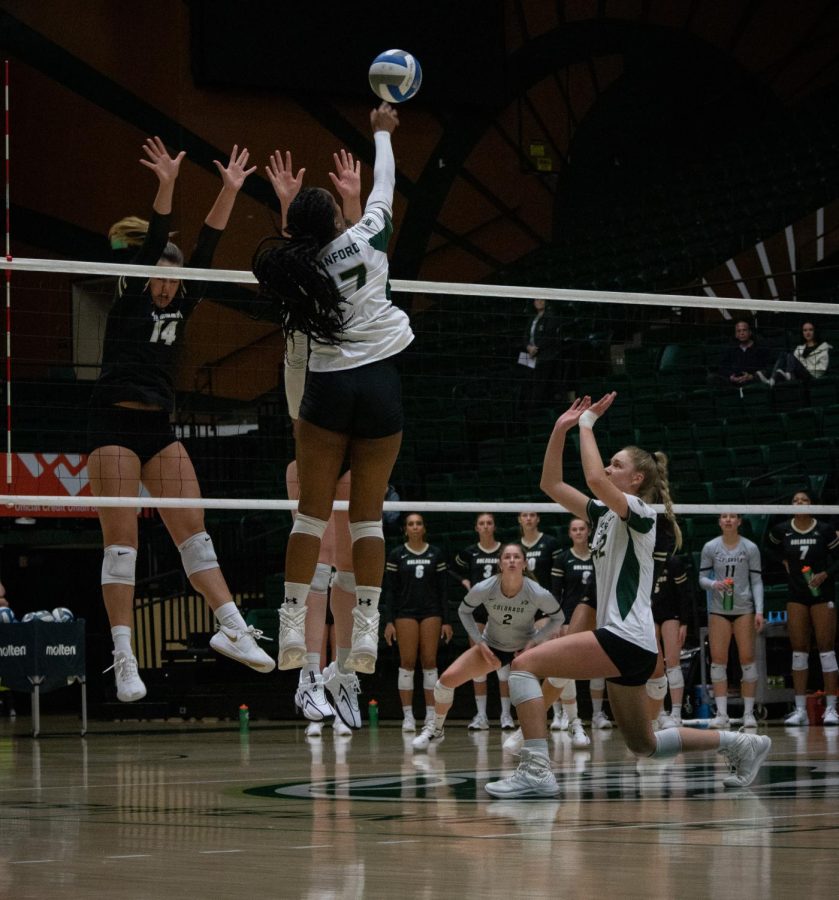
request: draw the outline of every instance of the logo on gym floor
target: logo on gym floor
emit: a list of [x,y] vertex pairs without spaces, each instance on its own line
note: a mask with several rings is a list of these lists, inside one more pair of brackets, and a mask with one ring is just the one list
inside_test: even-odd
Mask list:
[[[599,766],[577,772],[556,770],[560,792],[554,800],[584,802],[613,801],[678,797],[699,800],[742,799],[799,798],[839,799],[839,761],[832,760],[819,762],[766,761],[755,784],[745,789],[726,789],[722,784],[724,769],[709,758],[707,763],[665,764],[643,759],[634,765]],[[483,788],[486,783],[509,775],[510,771],[437,771],[433,769],[412,772],[302,781],[252,787],[243,792],[249,795],[276,799],[343,800],[389,802],[493,802]]]

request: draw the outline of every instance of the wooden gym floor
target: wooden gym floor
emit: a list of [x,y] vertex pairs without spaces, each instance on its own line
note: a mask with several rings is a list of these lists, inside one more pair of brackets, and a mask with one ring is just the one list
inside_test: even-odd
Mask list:
[[666,767],[630,758],[617,732],[595,732],[589,750],[573,751],[566,734],[550,736],[561,795],[549,801],[490,801],[482,785],[515,764],[501,749],[502,731],[468,733],[463,722],[448,723],[445,742],[429,754],[414,754],[396,722],[336,739],[328,727],[322,739],[306,741],[301,724],[253,724],[245,736],[233,724],[95,723],[85,739],[74,733],[75,719],[46,716],[39,740],[28,737],[29,719],[0,720],[0,898],[181,898],[533,898],[774,898],[835,896],[839,831],[839,729],[765,727],[775,746],[752,789],[733,791],[722,788],[723,762],[715,755],[680,757]]

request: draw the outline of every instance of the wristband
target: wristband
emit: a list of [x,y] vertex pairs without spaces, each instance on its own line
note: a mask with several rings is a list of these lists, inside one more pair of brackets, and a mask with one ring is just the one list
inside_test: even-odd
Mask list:
[[584,412],[580,417],[579,422],[579,427],[593,429],[595,423],[600,416],[589,409]]

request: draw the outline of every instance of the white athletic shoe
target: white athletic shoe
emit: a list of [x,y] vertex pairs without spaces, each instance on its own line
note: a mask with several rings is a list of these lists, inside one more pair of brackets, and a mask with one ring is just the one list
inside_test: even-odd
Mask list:
[[512,730],[516,728],[516,726],[511,714],[507,713],[502,713],[500,720],[500,726],[502,730]]
[[763,735],[755,735],[740,732],[735,735],[733,743],[728,747],[719,750],[720,755],[725,757],[729,765],[730,775],[723,780],[726,787],[746,787],[753,782],[761,765],[770,751],[772,743],[770,737]]
[[612,729],[613,724],[608,717],[605,712],[601,711],[593,715],[591,725],[592,729],[598,729],[605,730]]
[[210,640],[210,646],[216,651],[261,673],[267,673],[273,671],[275,667],[273,659],[258,646],[258,640],[263,639],[263,633],[252,626],[236,629],[232,629],[222,625]]
[[839,713],[835,707],[828,707],[825,711],[822,720],[822,724],[825,726],[835,726],[839,725]]
[[304,733],[307,738],[318,738],[322,736],[323,722],[319,721],[310,721],[306,728]]
[[662,713],[658,720],[659,730],[662,730],[672,728],[677,728],[682,726],[682,722],[680,717],[674,717],[670,714]]
[[571,741],[572,747],[576,749],[584,748],[589,746],[591,741],[584,729],[580,718],[576,718],[570,723]]
[[717,715],[708,722],[708,727],[712,729],[725,730],[730,729],[730,720],[728,715]]
[[331,696],[333,708],[344,724],[351,728],[361,728],[361,717],[357,697],[361,691],[358,677],[353,673],[341,674],[338,669],[337,662],[333,662],[323,670],[323,679],[325,687]]
[[809,725],[809,719],[805,708],[796,707],[793,712],[787,715],[784,720],[784,725],[803,726]]
[[416,732],[416,721],[413,715],[405,715],[403,719],[402,728],[402,732]]
[[424,727],[419,735],[412,740],[412,748],[416,751],[425,751],[432,745],[437,745],[443,742],[444,738],[444,730],[436,728],[436,725],[428,725]]
[[309,672],[307,676],[303,676],[298,685],[294,699],[295,705],[305,718],[313,722],[318,722],[335,717],[335,711],[327,699],[324,686],[324,680],[322,675]]
[[336,716],[332,723],[333,730],[335,737],[351,737],[353,733],[353,730],[343,722],[340,718]]
[[114,662],[105,672],[114,670],[117,694],[117,698],[123,702],[131,702],[139,700],[145,697],[147,692],[145,685],[139,675],[137,661],[133,654],[115,651],[113,652]]
[[756,717],[752,714],[745,714],[744,712],[742,728],[747,729],[757,729],[758,725]]
[[519,756],[524,742],[523,732],[521,728],[518,728],[502,742],[502,750],[515,756]]
[[550,760],[546,755],[522,747],[520,762],[514,774],[508,778],[486,784],[485,789],[492,797],[501,798],[554,797],[559,791],[559,787],[551,769]]
[[378,647],[378,635],[380,615],[378,611],[371,617],[367,618],[357,605],[352,612],[353,619],[352,642],[351,648],[345,664],[346,668],[369,675],[375,671]]
[[554,716],[550,726],[550,731],[567,731],[569,727],[569,721],[567,712],[563,706],[562,712],[559,716],[555,715]]
[[486,716],[482,715],[479,713],[470,722],[467,727],[470,730],[489,730],[489,722]]
[[305,627],[307,608],[305,604],[298,605],[286,601],[279,610],[279,646],[277,667],[281,670],[289,670],[302,667],[305,663],[306,652]]

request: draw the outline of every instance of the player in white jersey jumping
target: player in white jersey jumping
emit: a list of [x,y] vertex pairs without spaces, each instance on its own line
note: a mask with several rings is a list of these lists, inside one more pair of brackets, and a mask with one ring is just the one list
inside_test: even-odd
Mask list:
[[[501,798],[552,796],[560,791],[548,757],[546,722],[540,679],[553,676],[578,679],[606,677],[613,714],[630,750],[638,756],[664,759],[691,750],[717,750],[728,759],[731,772],[724,784],[741,787],[751,784],[771,746],[770,738],[751,734],[672,728],[654,732],[649,719],[645,684],[656,664],[657,648],[650,599],[652,587],[656,513],[647,503],[662,500],[667,517],[675,524],[669,492],[666,455],[629,446],[614,454],[605,469],[592,431],[596,421],[613,404],[616,394],[612,391],[593,405],[589,396],[575,401],[556,423],[546,453],[540,487],[573,514],[597,524],[591,544],[597,584],[597,629],[566,636],[525,651],[513,661],[510,686],[524,738],[520,765],[511,777],[485,785],[489,795]],[[591,499],[564,481],[562,458],[567,432],[580,425],[580,449],[585,480],[596,499]]]
[[[459,616],[474,645],[459,657],[440,677],[434,689],[435,717],[412,742],[414,750],[426,750],[431,744],[439,744],[444,738],[444,721],[453,701],[455,689],[469,680],[508,665],[522,648],[541,643],[557,633],[564,619],[558,602],[551,593],[526,574],[527,564],[524,550],[518,542],[502,545],[498,574],[475,585],[469,590],[459,609]],[[486,627],[480,632],[473,613],[480,605],[486,609],[488,617]],[[549,617],[547,623],[539,630],[534,629],[535,617],[540,610]]]
[[708,723],[711,728],[727,729],[730,725],[727,710],[728,681],[727,666],[732,635],[736,641],[742,671],[741,690],[744,704],[743,727],[757,728],[754,706],[758,674],[755,662],[755,633],[763,629],[763,608],[764,600],[760,553],[755,544],[739,534],[741,517],[734,513],[722,513],[718,520],[723,535],[706,543],[702,548],[699,577],[700,586],[709,592],[709,639],[711,659],[711,675],[717,715]]
[[373,187],[360,222],[349,228],[333,195],[322,189],[302,189],[288,208],[287,230],[290,235],[257,252],[253,266],[263,297],[273,302],[274,316],[286,337],[299,331],[310,340],[309,372],[300,411],[296,451],[300,489],[298,512],[287,547],[285,604],[304,606],[315,571],[321,540],[332,510],[336,484],[348,453],[352,475],[349,505],[356,601],[352,643],[344,668],[369,673],[375,670],[378,645],[378,608],[385,558],[381,507],[401,442],[403,419],[400,377],[396,357],[414,340],[407,315],[389,300],[387,245],[390,236],[395,170],[390,137],[398,125],[397,112],[385,102],[370,114],[376,149]]

